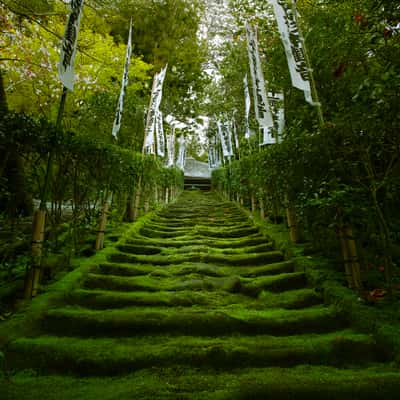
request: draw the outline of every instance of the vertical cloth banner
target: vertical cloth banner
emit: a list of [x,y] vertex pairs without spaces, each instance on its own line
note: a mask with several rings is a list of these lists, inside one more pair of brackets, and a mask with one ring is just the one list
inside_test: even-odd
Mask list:
[[157,155],[164,157],[165,155],[165,141],[163,123],[163,115],[161,111],[157,109],[156,118],[156,131]]
[[59,77],[64,87],[73,92],[74,80],[74,66],[78,35],[84,0],[71,0],[70,7],[71,11],[66,24],[65,33],[62,42],[60,56],[60,60],[58,67]]
[[145,134],[144,149],[148,149],[153,147],[154,143],[154,137],[156,122],[157,113],[159,109],[161,103],[162,97],[163,84],[166,74],[167,64],[161,71],[154,76],[149,108],[148,111],[146,125],[145,130]]
[[276,143],[271,133],[271,131],[274,125],[272,115],[270,110],[266,92],[266,88],[260,57],[256,32],[254,32],[251,26],[247,23],[246,25],[247,41],[250,68],[253,86],[254,101],[256,117],[263,132],[263,145]]
[[213,136],[209,141],[209,153],[208,158],[209,168],[212,169],[218,168],[221,164],[220,155],[218,149],[218,141],[216,136]]
[[221,121],[217,121],[218,131],[222,148],[222,152],[224,157],[233,157],[232,140],[232,135],[231,130],[229,124],[229,122],[227,121],[223,123]]
[[274,122],[274,126],[277,132],[277,139],[279,143],[282,139],[283,132],[285,125],[284,100],[284,95],[281,91],[280,93],[269,92],[268,95],[269,102],[271,109],[273,117]]
[[231,124],[232,124],[232,128],[235,145],[235,148],[238,153],[239,149],[239,145],[240,147],[238,132],[235,119],[233,117]]
[[251,133],[249,125],[249,116],[251,105],[251,100],[248,85],[247,73],[243,80],[244,89],[245,101],[245,138],[248,139],[251,137]]
[[171,134],[167,135],[166,139],[167,151],[167,157],[166,164],[169,168],[170,167],[174,166],[175,162],[175,127],[172,127],[172,131]]
[[120,93],[115,117],[112,131],[112,135],[116,138],[120,129],[122,116],[123,107],[125,94],[129,79],[129,68],[131,59],[132,51],[132,42],[131,38],[132,32],[132,18],[130,21],[129,35],[126,52],[126,55]]
[[179,137],[178,141],[179,145],[178,156],[176,164],[176,166],[182,170],[184,170],[186,154],[186,145],[184,136],[183,135]]
[[308,103],[314,106],[318,106],[319,102],[314,102],[311,94],[310,77],[309,71],[307,66],[303,44],[303,40],[297,27],[295,11],[289,6],[285,0],[268,0],[273,7],[281,39],[284,46],[289,70],[293,86],[303,91],[305,99]]

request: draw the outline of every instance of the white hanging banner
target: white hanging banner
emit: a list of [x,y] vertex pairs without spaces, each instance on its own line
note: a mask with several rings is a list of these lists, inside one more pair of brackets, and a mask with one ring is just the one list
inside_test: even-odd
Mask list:
[[257,94],[256,75],[256,51],[255,36],[253,31],[248,23],[246,23],[246,28],[247,46],[249,61],[249,65],[253,91],[253,98],[256,117],[258,116],[258,98]]
[[156,123],[157,114],[162,98],[162,94],[163,84],[166,74],[167,64],[161,71],[154,76],[152,90],[148,112],[145,130],[145,134],[144,149],[148,148],[154,145],[154,138]]
[[284,94],[281,92],[278,93],[270,92],[268,94],[268,98],[272,113],[274,121],[274,126],[277,133],[277,137],[279,142],[281,142],[282,138],[283,131],[285,126],[284,100]]
[[116,138],[119,132],[121,124],[122,114],[123,107],[125,94],[129,79],[129,68],[131,59],[132,51],[132,42],[131,38],[132,32],[132,18],[130,21],[129,36],[126,51],[126,55],[124,68],[119,99],[118,103],[115,117],[112,131],[112,135]]
[[292,83],[293,86],[303,91],[306,101],[313,106],[318,106],[319,102],[314,102],[312,98],[310,83],[310,75],[307,66],[303,44],[303,40],[297,27],[295,11],[289,6],[285,0],[268,0],[273,7],[278,27],[285,50]]
[[208,161],[209,169],[213,169],[215,164],[214,149],[210,146],[208,150]]
[[219,167],[222,165],[221,148],[221,144],[219,138],[219,136],[214,136],[214,140],[215,146],[214,145],[215,157],[215,167]]
[[278,126],[277,130],[278,138],[279,142],[281,142],[283,138],[283,132],[285,128],[285,111],[283,107],[281,108],[279,108],[277,113],[278,119]]
[[182,170],[184,170],[186,154],[186,148],[185,139],[183,135],[179,137],[178,141],[179,145],[178,156],[176,164],[176,166]]
[[231,131],[229,126],[229,122],[222,123],[221,121],[217,121],[218,131],[222,148],[222,152],[224,157],[232,157],[233,155],[231,136]]
[[239,138],[236,124],[235,120],[233,117],[231,124],[232,124],[232,128],[233,134],[235,145],[236,151],[239,151],[239,146],[240,146],[239,142]]
[[219,144],[216,136],[213,136],[209,141],[209,154],[208,158],[209,168],[212,169],[218,168],[221,164],[220,154],[219,153],[218,148],[218,144]]
[[68,18],[62,43],[60,55],[60,60],[58,67],[59,77],[64,87],[72,91],[74,84],[74,66],[76,51],[77,41],[84,0],[71,0],[70,4],[71,12]]
[[163,116],[162,112],[158,110],[156,114],[156,128],[157,148],[157,155],[164,157],[165,155],[165,141],[163,123]]
[[167,135],[166,139],[167,151],[167,161],[166,163],[168,167],[170,167],[174,166],[175,162],[175,127],[172,127],[172,133],[168,135]]
[[272,144],[276,142],[271,133],[274,124],[268,102],[264,77],[258,48],[257,35],[248,23],[246,27],[249,58],[253,87],[254,101],[256,117],[263,133],[263,141],[260,145]]
[[251,100],[248,85],[247,73],[243,80],[244,87],[245,103],[245,138],[248,139],[251,137],[251,133],[249,125],[249,116],[251,105]]

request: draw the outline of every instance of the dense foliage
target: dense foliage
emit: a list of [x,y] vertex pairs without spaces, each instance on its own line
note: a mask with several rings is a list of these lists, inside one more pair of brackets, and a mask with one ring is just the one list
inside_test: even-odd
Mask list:
[[[319,125],[315,110],[305,103],[301,93],[291,87],[282,45],[265,2],[231,1],[239,22],[249,18],[258,23],[260,41],[265,63],[265,73],[271,88],[283,88],[285,95],[286,129],[283,142],[272,147],[255,149],[214,174],[215,185],[233,198],[238,195],[250,205],[252,195],[264,201],[267,215],[273,219],[284,214],[284,210],[290,205],[295,207],[309,238],[313,241],[315,248],[332,255],[339,252],[339,238],[336,234],[340,226],[347,225],[352,227],[369,285],[374,285],[372,275],[384,271],[388,283],[393,282],[393,267],[400,262],[399,239],[400,216],[396,203],[400,195],[400,143],[398,133],[400,125],[400,36],[399,32],[400,10],[390,1],[296,1],[300,16],[300,26],[305,34],[307,50],[310,56],[325,121]],[[238,53],[237,49],[227,51],[224,78],[221,83],[224,87],[239,91],[242,83],[236,71],[244,68],[234,68],[230,60]],[[236,109],[244,110],[243,101],[235,95]],[[236,47],[245,47],[243,34],[242,39],[237,41]],[[246,144],[242,153],[246,154],[251,147]],[[242,56],[244,65],[248,61]]]
[[[163,111],[185,116],[193,109],[192,95],[202,87],[202,75],[200,69],[204,55],[204,46],[195,39],[201,9],[193,13],[195,3],[182,0],[152,3],[128,0],[115,2],[86,0],[78,39],[74,91],[68,93],[60,127],[54,126],[59,109],[62,86],[58,78],[57,68],[60,44],[69,10],[68,2],[54,0],[6,1],[0,3],[1,52],[0,63],[0,150],[1,154],[0,209],[3,229],[0,256],[1,268],[13,263],[13,259],[29,256],[30,230],[26,225],[41,200],[47,210],[46,251],[60,250],[78,254],[89,243],[92,247],[98,218],[105,200],[112,201],[111,222],[118,223],[123,219],[130,220],[139,213],[163,201],[170,200],[183,185],[182,172],[174,168],[165,168],[163,159],[142,155],[145,115],[149,100],[153,74],[166,64],[170,65],[166,79]],[[134,46],[129,71],[129,83],[126,91],[121,129],[116,142],[111,135],[116,106],[121,85],[129,23],[132,16],[134,28],[132,37]],[[163,25],[171,30],[166,36],[162,34]]]

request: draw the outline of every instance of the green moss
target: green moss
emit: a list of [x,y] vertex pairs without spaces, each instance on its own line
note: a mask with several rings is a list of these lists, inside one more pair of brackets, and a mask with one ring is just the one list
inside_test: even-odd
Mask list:
[[400,382],[398,370],[388,367],[384,368],[380,365],[362,369],[357,368],[342,370],[331,367],[309,366],[300,366],[292,368],[242,368],[237,371],[226,372],[213,369],[201,369],[171,364],[169,368],[154,368],[141,370],[123,377],[77,378],[55,375],[38,377],[33,374],[21,373],[2,384],[2,400],[70,400],[74,399],[91,400],[118,400],[123,399],[148,400],[152,399],[163,400],[263,400],[267,399],[304,400],[323,398],[329,400],[370,400],[374,399],[397,400],[400,389]]
[[278,275],[257,277],[258,278],[244,280],[242,283],[243,285],[243,292],[251,296],[258,296],[263,290],[267,290],[275,292],[288,290],[297,289],[304,287],[307,283],[305,274],[301,272],[297,273],[283,273]]
[[292,290],[279,293],[272,292],[263,290],[260,294],[258,298],[266,307],[277,308],[297,309],[302,308],[308,307],[319,304],[323,301],[321,294],[316,292],[315,289],[310,289],[306,288],[304,289]]
[[310,332],[325,332],[334,330],[344,326],[344,322],[338,313],[333,309],[318,306],[300,310],[290,310],[278,309],[266,310],[248,309],[239,305],[235,307],[208,310],[203,308],[179,309],[175,310],[170,308],[143,307],[96,311],[77,307],[61,308],[50,310],[43,316],[40,322],[41,327],[52,333],[85,336],[95,335],[100,336],[131,336],[146,332],[151,333],[171,332],[194,335],[215,335],[235,333],[259,333],[281,335]]
[[357,364],[379,360],[379,355],[373,339],[369,336],[347,331],[340,331],[329,334],[285,337],[263,336],[195,337],[185,336],[173,337],[167,336],[126,338],[120,339],[81,339],[75,338],[43,336],[39,338],[23,338],[10,343],[7,349],[12,364],[9,368],[31,368],[49,372],[72,372],[81,375],[115,375],[155,365],[160,366],[169,364],[172,358],[176,363],[200,367],[207,365],[226,369],[249,366],[291,366],[303,363],[333,365],[348,365],[357,361]]
[[206,295],[190,291],[174,292],[163,291],[151,292],[143,292],[138,291],[132,292],[120,292],[78,289],[70,293],[66,299],[69,304],[78,304],[89,308],[100,309],[107,309],[137,306],[157,306],[180,307],[189,307],[195,305],[206,305],[210,303]]
[[[395,359],[399,346],[397,321],[373,327],[377,340],[369,332],[376,321],[354,295],[338,283],[337,275],[326,260],[303,256],[303,249],[289,244],[282,228],[256,221],[257,230],[246,215],[232,203],[217,200],[213,194],[184,193],[178,202],[141,219],[127,228],[119,239],[94,257],[79,260],[75,270],[33,302],[25,315],[17,316],[3,330],[7,365],[23,372],[9,374],[12,380],[1,382],[2,399],[95,399],[187,399],[320,398],[351,399],[390,396],[390,390],[400,390],[400,374],[387,363],[373,363]],[[46,373],[64,373],[62,377],[40,375]],[[105,375],[101,378],[85,379],[84,375]],[[347,329],[350,323],[364,334]],[[322,299],[333,306],[321,305]],[[10,334],[10,326],[19,327]],[[78,375],[77,379],[70,377],[69,372]],[[342,370],[327,366],[346,367]],[[278,250],[272,251],[272,241]],[[309,286],[318,286],[318,292]],[[48,387],[57,387],[53,393]],[[126,378],[118,374],[129,374]]]

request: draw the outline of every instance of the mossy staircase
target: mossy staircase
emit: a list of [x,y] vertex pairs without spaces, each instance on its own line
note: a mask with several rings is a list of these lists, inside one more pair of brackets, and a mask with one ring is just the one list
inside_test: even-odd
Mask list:
[[[340,312],[333,307],[324,305],[318,293],[308,285],[305,273],[297,271],[293,262],[284,258],[240,210],[230,203],[221,201],[211,193],[185,192],[178,201],[155,214],[135,235],[117,243],[107,262],[92,267],[79,287],[68,292],[62,302],[45,311],[37,321],[38,332],[32,337],[21,337],[8,344],[7,357],[9,368],[36,371],[24,393],[8,389],[8,394],[17,398],[65,399],[131,399],[297,399],[308,398],[343,399],[396,398],[400,388],[400,374],[391,368],[387,358],[370,335],[354,331]],[[49,384],[58,386],[55,395],[48,388]]]

